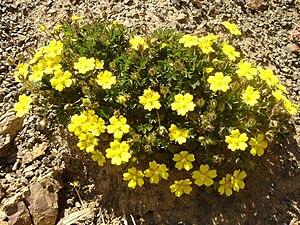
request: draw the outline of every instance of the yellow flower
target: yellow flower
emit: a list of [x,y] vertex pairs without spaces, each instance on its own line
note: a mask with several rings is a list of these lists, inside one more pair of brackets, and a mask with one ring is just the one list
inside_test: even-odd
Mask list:
[[299,106],[300,105],[298,105],[294,103],[293,103],[285,97],[283,99],[284,107],[289,114],[293,115],[297,114]]
[[220,182],[219,181],[220,187],[219,186],[218,191],[222,196],[224,193],[228,196],[232,195],[233,191],[232,193],[232,188],[231,175],[229,174],[227,174],[225,178],[224,176]]
[[53,57],[55,58],[50,57],[47,55],[45,55],[44,58],[45,60],[42,59],[38,61],[38,64],[44,68],[44,73],[47,74],[51,74],[55,71],[60,70],[62,66],[61,67],[60,61],[61,63],[61,57],[59,56]]
[[179,43],[185,44],[184,45],[184,47],[189,48],[193,46],[197,46],[198,44],[198,40],[199,40],[197,36],[187,34],[180,38]]
[[101,61],[97,59],[95,61],[95,69],[103,69],[104,65],[104,64],[103,60]]
[[126,141],[122,141],[121,143],[117,140],[112,141],[114,142],[110,142],[110,148],[106,149],[106,156],[107,158],[111,158],[111,164],[120,165],[121,165],[122,162],[128,162],[131,157],[131,155],[129,152],[129,145]]
[[102,154],[103,153],[97,150],[96,150],[91,152],[92,154],[91,159],[92,157],[92,160],[97,162],[99,166],[103,166],[106,160],[105,161],[105,156]]
[[244,184],[243,179],[248,175],[245,172],[245,171],[235,170],[232,176],[231,177],[231,181],[234,192],[235,191],[239,192],[240,189],[244,189],[245,185],[245,182]]
[[165,48],[167,45],[167,43],[162,43],[161,46],[161,48]]
[[63,25],[61,24],[57,25],[54,27],[54,30],[60,30]]
[[43,48],[43,52],[46,53],[47,57],[54,58],[60,55],[61,55],[61,53],[63,49],[63,43],[60,41],[58,41],[54,39],[55,40],[50,41],[50,43],[46,46]]
[[153,162],[149,162],[149,167],[148,169],[144,171],[145,176],[150,178],[150,183],[154,183],[157,184],[160,180],[160,178],[166,179],[167,180],[169,175],[167,171],[168,171],[168,169],[165,164],[157,164],[156,161],[151,161]]
[[81,115],[76,114],[71,117],[71,122],[68,126],[68,130],[73,133],[77,136],[79,136],[82,132],[81,126],[87,121],[87,116],[81,114]]
[[140,50],[140,49],[144,50],[150,47],[148,45],[141,36],[136,36],[132,38],[131,37],[129,41],[131,45],[134,50]]
[[69,71],[61,72],[63,71],[59,70],[54,72],[54,76],[50,81],[52,87],[53,87],[60,92],[66,87],[70,87],[72,84],[72,80],[70,79],[72,75]]
[[97,77],[96,81],[98,85],[102,86],[103,89],[111,89],[111,86],[115,84],[116,84],[116,76],[112,76],[112,73],[109,71],[105,70],[105,71],[99,73]]
[[231,131],[231,136],[226,136],[225,142],[229,144],[228,147],[230,149],[233,151],[235,151],[239,149],[241,150],[245,150],[247,147],[246,141],[248,140],[247,134],[245,133],[240,134],[240,131],[237,129]]
[[178,197],[182,196],[182,194],[190,194],[191,190],[192,192],[192,187],[190,186],[192,183],[189,179],[185,179],[185,180],[174,181],[176,182],[174,184],[170,186],[170,189],[172,193],[175,193],[175,196]]
[[43,75],[44,73],[42,64],[39,63],[33,66],[32,67],[32,72],[34,72],[30,75],[29,76],[29,81],[36,82],[41,81],[43,77]]
[[207,80],[210,85],[210,90],[214,91],[212,92],[217,92],[219,90],[226,92],[229,88],[229,84],[231,81],[232,80],[230,76],[224,76],[222,72],[219,72],[215,73],[215,76],[209,76],[208,80]]
[[225,22],[224,23],[225,28],[227,28],[230,32],[232,34],[237,35],[241,35],[241,31],[239,30],[237,25],[233,23],[231,23],[227,21]]
[[25,96],[27,95],[23,94],[21,95],[20,95],[18,99],[19,99],[19,102],[15,103],[14,106],[14,111],[16,112],[16,116],[18,117],[22,117],[29,111],[31,103],[32,103],[32,98],[29,96]]
[[222,47],[223,45],[222,49],[223,53],[227,56],[229,60],[234,61],[236,60],[236,58],[240,57],[240,53],[236,51],[235,52],[235,48],[227,43],[225,42],[223,42]]
[[173,161],[175,161],[176,162],[175,167],[176,168],[179,170],[181,170],[183,168],[187,171],[188,171],[193,168],[192,162],[195,161],[194,154],[189,154],[188,151],[182,151],[178,154],[174,154]]
[[135,189],[137,185],[141,187],[142,187],[144,183],[143,179],[144,175],[142,171],[138,170],[134,167],[128,169],[128,172],[123,174],[123,179],[127,181],[129,181],[128,186],[130,188]]
[[195,184],[199,186],[202,186],[204,184],[206,186],[210,186],[214,184],[213,178],[217,177],[217,175],[216,170],[210,170],[208,164],[204,165],[201,165],[199,171],[194,171],[192,174],[192,178],[195,179]]
[[277,102],[283,99],[284,99],[284,97],[281,90],[277,89],[274,91],[273,89],[272,92],[273,98],[274,96]]
[[248,86],[244,92],[243,93],[242,97],[243,101],[248,104],[248,105],[253,106],[258,103],[258,99],[260,98],[260,94],[258,90],[254,91],[254,88],[252,86]]
[[175,141],[174,140],[180,144],[180,145],[186,142],[187,138],[189,138],[189,130],[187,129],[182,129],[178,128],[175,124],[171,124],[170,128],[169,129],[170,132],[169,135],[171,141]]
[[281,84],[279,82],[275,84],[276,87],[283,92],[287,94],[288,93],[286,87]]
[[249,142],[249,144],[250,144],[252,148],[251,148],[250,152],[254,157],[257,153],[258,156],[260,156],[264,154],[264,149],[268,146],[268,142],[265,139],[263,134],[258,134],[256,138],[251,138]]
[[75,15],[71,17],[72,21],[76,21],[81,20],[85,17],[83,16],[77,16]]
[[91,133],[84,133],[86,134],[82,134],[81,138],[78,139],[80,139],[77,145],[78,146],[80,150],[84,150],[84,149],[89,153],[94,151],[94,147],[98,145],[98,139],[94,137]]
[[84,74],[89,71],[94,69],[95,67],[95,60],[94,58],[90,58],[88,59],[85,57],[80,57],[77,62],[74,63],[74,69],[76,69],[79,73]]
[[127,124],[126,125],[127,119],[121,115],[118,118],[114,116],[109,119],[111,125],[108,125],[107,128],[107,132],[110,134],[114,134],[114,138],[119,139],[121,139],[123,135],[124,134],[129,132],[129,128],[131,127]]
[[217,35],[213,35],[209,34],[209,35],[202,37],[201,36],[198,40],[198,46],[204,54],[208,54],[212,52],[216,52],[215,51],[212,47],[214,41],[218,39],[220,37]]
[[46,29],[45,25],[43,24],[39,26],[39,30],[41,31],[45,31]]
[[188,111],[193,111],[195,106],[196,106],[193,102],[193,96],[190,94],[188,93],[183,96],[182,94],[177,94],[175,97],[175,102],[171,104],[171,107],[173,111],[177,111],[177,114],[183,116],[185,116]]
[[260,67],[258,67],[258,70],[260,74],[259,75],[261,79],[267,82],[267,85],[271,87],[271,86],[275,86],[277,85],[279,80],[278,79],[278,78],[271,69],[264,69]]
[[27,74],[28,76],[29,70],[28,72],[29,64],[27,63],[23,63],[25,64],[20,64],[17,66],[18,70],[19,71],[14,72],[14,76],[16,81],[19,82],[24,82],[27,78]]
[[29,61],[29,64],[33,64],[37,62],[41,57],[43,53],[44,49],[44,47],[42,47],[34,54],[33,58]]
[[204,70],[206,73],[210,73],[214,71],[214,68],[210,67],[209,68],[205,68]]
[[235,72],[237,73],[239,77],[243,77],[244,76],[249,80],[253,80],[253,76],[257,75],[257,69],[252,67],[252,64],[248,62],[244,62],[240,61],[238,64],[238,68],[240,68]]
[[139,96],[139,103],[144,105],[144,109],[147,110],[151,111],[153,109],[159,109],[161,106],[160,102],[158,101],[160,97],[159,93],[154,91],[153,92],[150,88],[145,90],[144,89],[143,96]]

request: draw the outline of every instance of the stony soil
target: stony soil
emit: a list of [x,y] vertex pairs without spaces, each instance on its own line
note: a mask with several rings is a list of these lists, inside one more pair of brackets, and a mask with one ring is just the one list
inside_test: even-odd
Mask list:
[[[273,68],[288,89],[293,100],[300,102],[300,69],[299,65],[300,23],[300,1],[294,0],[171,0],[122,0],[118,1],[92,0],[50,0],[46,1],[36,0],[1,0],[0,5],[0,172],[0,224],[28,225],[77,224],[261,224],[287,224],[294,225],[300,223],[300,121],[298,112],[290,127],[292,133],[287,140],[278,140],[257,163],[255,171],[246,178],[246,189],[229,198],[221,197],[216,193],[207,194],[201,189],[193,191],[192,196],[185,196],[179,199],[169,193],[168,187],[162,185],[155,189],[146,186],[136,191],[130,192],[120,177],[111,176],[116,172],[108,168],[100,168],[76,148],[72,139],[64,128],[55,123],[55,116],[52,112],[47,115],[47,123],[44,127],[44,119],[42,115],[30,114],[24,119],[17,119],[11,109],[18,96],[19,84],[13,81],[12,75],[16,64],[22,61],[22,53],[26,55],[45,40],[45,35],[37,30],[39,24],[45,24],[49,30],[63,18],[69,15],[84,15],[119,21],[130,28],[145,33],[161,27],[173,28],[188,33],[218,32],[223,30],[222,21],[229,20],[237,23],[244,35],[233,40],[234,44],[240,49],[246,59]],[[80,182],[76,189],[69,184],[76,180]]]

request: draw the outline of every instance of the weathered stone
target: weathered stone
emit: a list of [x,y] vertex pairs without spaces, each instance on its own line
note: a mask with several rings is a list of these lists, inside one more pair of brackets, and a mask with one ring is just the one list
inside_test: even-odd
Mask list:
[[291,43],[287,45],[285,49],[287,52],[296,53],[300,52],[300,49],[298,45],[296,44]]
[[58,181],[53,178],[53,173],[46,176],[31,184],[29,188],[30,194],[27,196],[25,198],[28,203],[28,208],[32,217],[34,224],[54,225],[57,218],[58,210],[58,196],[57,194],[61,187]]
[[9,220],[8,221],[10,225],[32,225],[31,220],[29,212],[22,197],[22,193],[19,193],[14,196],[10,198],[3,202],[2,201],[3,206],[3,210],[7,216]]
[[181,13],[176,17],[178,18],[176,18],[178,22],[182,23],[186,21],[188,18],[188,16],[186,14],[182,13]]
[[0,201],[4,198],[5,194],[5,190],[0,183]]
[[263,10],[267,9],[268,5],[268,1],[266,0],[246,0],[246,5],[249,9],[256,10]]
[[17,134],[17,132],[21,130],[23,123],[24,118],[20,118],[16,117],[14,112],[13,110],[9,110],[4,114],[0,116],[0,157],[4,157],[7,156],[10,144]]
[[203,4],[203,1],[201,0],[193,0],[193,4],[196,6],[194,7],[201,8]]
[[33,151],[30,151],[26,152],[22,159],[22,162],[25,164],[27,164],[31,162],[37,158],[45,154],[45,152],[48,147],[48,142],[44,142],[38,145],[33,148]]
[[0,225],[9,225],[8,222],[2,221],[0,221]]

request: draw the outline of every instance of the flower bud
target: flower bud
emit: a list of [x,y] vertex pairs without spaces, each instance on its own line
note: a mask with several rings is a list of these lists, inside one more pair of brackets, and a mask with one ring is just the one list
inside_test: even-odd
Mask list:
[[91,100],[88,98],[86,98],[82,100],[82,105],[86,107],[90,106],[91,104]]
[[164,86],[163,86],[161,87],[160,88],[160,93],[165,96],[169,93],[169,88]]
[[157,74],[157,69],[155,67],[151,67],[148,72],[150,72],[148,73],[152,76],[156,76]]

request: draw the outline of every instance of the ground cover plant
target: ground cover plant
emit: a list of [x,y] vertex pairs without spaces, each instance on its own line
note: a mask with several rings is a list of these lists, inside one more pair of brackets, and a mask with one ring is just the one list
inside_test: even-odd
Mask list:
[[161,30],[145,37],[129,31],[121,24],[117,22],[81,21],[79,16],[63,22],[49,33],[49,42],[38,50],[28,61],[18,65],[18,69],[15,73],[16,80],[24,83],[24,88],[20,91],[19,102],[13,105],[18,117],[22,117],[31,109],[46,115],[49,110],[55,110],[59,119],[78,140],[78,149],[86,151],[100,167],[106,163],[124,168],[122,173],[115,176],[122,176],[128,187],[133,189],[143,186],[145,182],[156,184],[168,179],[170,173],[176,174],[177,179],[173,180],[169,190],[178,197],[189,193],[198,186],[203,186],[209,192],[215,190],[221,194],[229,196],[244,188],[247,175],[255,167],[254,159],[263,155],[277,135],[286,133],[290,116],[297,113],[298,106],[289,100],[287,91],[271,69],[248,62],[241,55],[230,43],[231,38],[242,35],[235,24],[224,20],[224,34],[209,34],[205,36],[187,35],[167,30]]

